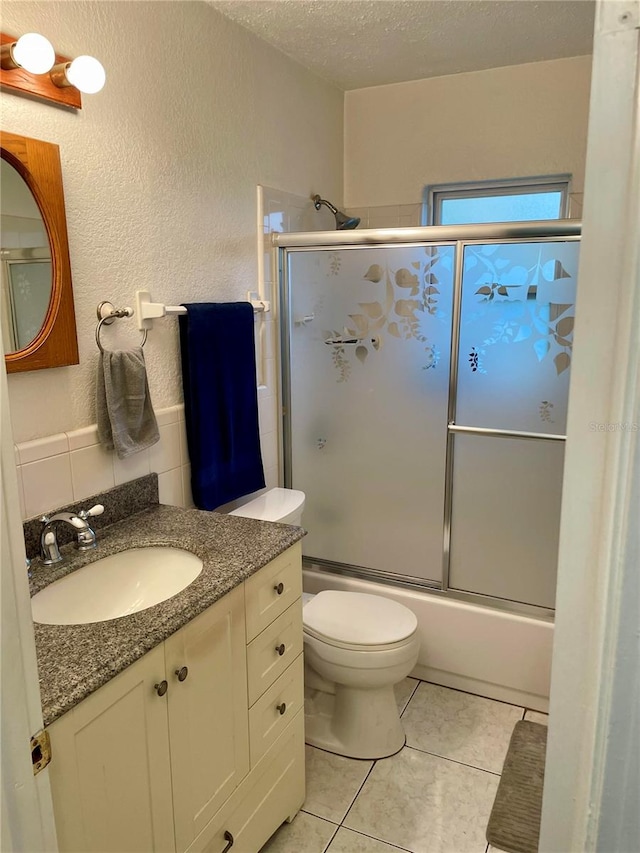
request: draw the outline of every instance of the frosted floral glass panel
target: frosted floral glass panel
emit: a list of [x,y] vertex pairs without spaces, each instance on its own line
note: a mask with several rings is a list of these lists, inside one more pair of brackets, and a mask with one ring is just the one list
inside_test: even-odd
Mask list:
[[40,331],[45,319],[51,296],[52,268],[51,260],[14,263],[7,263],[11,296],[11,309],[13,328],[13,349],[18,350],[28,346]]
[[457,434],[455,438],[449,584],[452,588],[550,608],[554,608],[564,453],[564,441],[530,440]]
[[304,552],[307,556],[440,582],[441,578],[446,435],[454,247],[405,246],[303,251],[289,253],[291,369],[292,486],[306,492]]
[[470,245],[465,246],[460,331],[456,424],[558,434],[565,433],[573,332],[579,249],[577,240],[504,244]]

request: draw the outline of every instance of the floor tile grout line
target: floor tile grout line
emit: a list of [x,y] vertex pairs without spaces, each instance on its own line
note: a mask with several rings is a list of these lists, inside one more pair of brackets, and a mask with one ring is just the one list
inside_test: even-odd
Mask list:
[[411,692],[409,697],[400,714],[400,718],[402,718],[407,709],[417,690],[421,682],[421,680],[416,679],[416,684]]
[[340,826],[344,826],[344,822],[347,818],[357,799],[368,779],[377,763],[378,760],[374,760],[372,765],[358,789],[342,819]]
[[331,837],[326,845],[323,850],[322,853],[327,853],[328,850],[336,836],[341,826],[337,825],[336,825],[333,833]]
[[518,704],[514,702],[508,702],[505,700],[497,699],[479,694],[473,693],[468,690],[464,690],[460,688],[455,688],[433,682],[430,682],[423,679],[419,679],[419,683],[422,683],[430,685],[455,692],[461,693],[472,696],[492,702],[524,710],[534,710]]
[[361,830],[355,830],[350,827],[342,826],[338,828],[343,828],[348,831],[361,835],[372,840],[374,840],[391,847],[404,853],[412,853],[412,851],[407,848],[402,847],[394,843],[384,839],[379,838],[376,836],[371,835]]
[[336,823],[336,821],[322,816],[301,807],[299,811],[316,818],[332,824],[337,828],[339,828],[341,824]]
[[[300,811],[312,816],[330,823],[336,827],[334,832],[322,853],[327,853],[328,848],[335,838],[339,829],[344,828],[393,847],[406,853],[412,853],[404,848],[398,846],[387,841],[357,830],[345,826],[344,823],[355,802],[376,764],[378,760],[373,760],[372,765],[364,779],[355,794],[352,801],[349,806],[339,825],[336,825],[335,822],[314,813],[301,808]],[[406,748],[406,745],[402,749]]]
[[[475,697],[500,704],[509,706],[515,708],[520,708],[523,712],[523,721],[527,712],[537,713],[549,717],[548,711],[538,711],[537,709],[511,702],[470,692],[470,691],[452,687],[423,679],[419,679],[414,676],[407,676],[418,682],[412,693],[409,702],[413,698],[420,684],[425,684]],[[409,703],[408,701],[401,715],[401,717],[404,713]]]
[[480,772],[484,772],[501,778],[501,773],[472,765],[466,763],[452,758],[440,755],[418,747],[406,744],[404,748],[408,749],[412,749],[421,753],[447,761],[476,770]]

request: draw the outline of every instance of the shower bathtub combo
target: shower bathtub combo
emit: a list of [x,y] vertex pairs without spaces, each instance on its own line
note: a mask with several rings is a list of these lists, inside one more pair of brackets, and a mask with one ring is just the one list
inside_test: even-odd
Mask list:
[[541,710],[547,710],[562,479],[580,229],[577,221],[544,222],[272,235],[279,252],[284,476],[286,486],[305,492],[305,589],[312,593],[327,589],[373,592],[407,605],[417,616],[421,644],[415,675],[438,683]]

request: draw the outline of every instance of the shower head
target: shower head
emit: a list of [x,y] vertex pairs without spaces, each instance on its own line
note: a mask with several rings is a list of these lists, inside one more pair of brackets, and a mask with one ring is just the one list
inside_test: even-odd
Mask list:
[[357,217],[350,217],[338,210],[335,215],[336,221],[336,226],[337,230],[351,230],[357,228],[361,220]]
[[328,201],[315,194],[312,198],[316,210],[320,210],[321,206],[324,205],[334,214],[336,221],[336,230],[348,230],[355,229],[360,223],[360,218],[356,217],[349,217],[338,209]]

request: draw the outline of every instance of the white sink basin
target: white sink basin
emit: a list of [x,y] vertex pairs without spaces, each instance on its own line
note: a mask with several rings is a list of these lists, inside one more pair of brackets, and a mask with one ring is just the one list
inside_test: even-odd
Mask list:
[[33,620],[39,623],[60,625],[81,624],[110,620],[141,611],[170,598],[191,584],[202,571],[202,561],[195,555],[182,549],[166,547],[149,547],[128,550],[102,558],[75,571],[48,586],[33,597],[31,601]]

